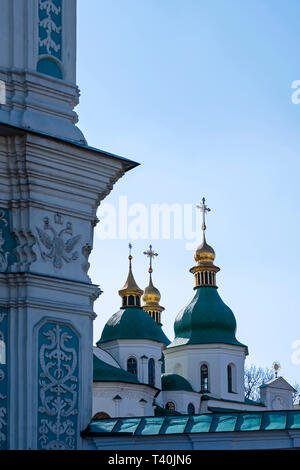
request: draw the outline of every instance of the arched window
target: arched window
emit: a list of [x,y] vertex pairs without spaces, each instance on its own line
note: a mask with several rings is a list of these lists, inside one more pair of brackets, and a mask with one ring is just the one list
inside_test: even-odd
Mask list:
[[136,375],[137,375],[137,360],[133,357],[129,357],[127,361],[127,371],[132,373]]
[[173,411],[175,410],[175,406],[174,402],[170,402],[172,401],[168,402],[167,402],[165,406],[166,409],[169,410],[173,410]]
[[92,418],[92,420],[111,419],[110,415],[105,412],[101,411],[103,412],[97,412]]
[[153,358],[150,358],[148,362],[148,382],[150,386],[155,386],[155,363]]
[[140,297],[138,296],[136,296],[136,306],[140,306]]
[[208,367],[206,364],[202,364],[201,367],[200,373],[201,377],[201,392],[208,392]]
[[227,375],[228,387],[228,391],[229,393],[233,393],[233,369],[232,365],[229,364],[227,367]]
[[194,403],[189,403],[187,410],[188,414],[190,415],[194,415],[195,413],[195,408],[193,404]]
[[129,295],[128,298],[128,304],[129,306],[133,306],[134,304],[134,297],[133,295]]
[[127,298],[125,295],[123,298],[123,307],[126,307],[127,305]]

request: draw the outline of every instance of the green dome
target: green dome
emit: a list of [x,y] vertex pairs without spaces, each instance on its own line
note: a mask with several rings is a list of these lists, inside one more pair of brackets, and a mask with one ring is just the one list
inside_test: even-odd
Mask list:
[[232,310],[224,303],[219,295],[216,287],[198,287],[192,300],[176,317],[174,326],[175,338],[169,347],[171,347],[188,344],[198,344],[221,343],[247,347],[238,341],[235,336],[236,328],[236,321]]
[[142,339],[160,342],[168,345],[170,342],[162,330],[161,326],[156,323],[152,317],[141,308],[134,307],[132,308],[125,308],[118,311],[109,319],[104,328],[100,339],[97,343],[97,345],[105,342],[121,339]]
[[168,373],[170,374],[162,374],[162,390],[165,391],[186,391],[193,392],[193,390],[189,382],[183,377],[177,374],[172,374]]

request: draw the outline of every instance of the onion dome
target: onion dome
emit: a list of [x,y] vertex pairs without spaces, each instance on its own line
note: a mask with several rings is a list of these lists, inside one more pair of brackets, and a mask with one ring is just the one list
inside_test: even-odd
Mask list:
[[231,309],[224,303],[219,295],[216,287],[210,287],[205,286],[195,288],[196,292],[191,302],[177,315],[174,325],[175,339],[169,347],[177,346],[187,344],[201,344],[222,343],[247,347],[236,339],[236,322],[235,317]]
[[247,351],[247,347],[236,339],[236,322],[235,317],[232,311],[222,300],[218,293],[216,283],[216,274],[220,269],[213,264],[215,257],[214,249],[206,243],[205,234],[206,227],[205,222],[205,213],[210,211],[205,204],[205,199],[203,198],[201,206],[197,206],[201,209],[203,216],[202,228],[203,232],[203,242],[196,250],[194,257],[197,264],[189,271],[195,275],[195,295],[189,304],[179,312],[174,323],[175,338],[169,347],[173,347],[188,344],[203,344],[222,343],[245,347]]
[[195,252],[194,257],[195,261],[199,264],[201,263],[205,263],[212,264],[215,258],[215,253],[212,247],[207,244],[206,241],[205,237],[205,233],[203,231],[203,239],[202,244],[198,246]]
[[161,297],[161,295],[158,289],[154,286],[152,282],[152,277],[150,273],[149,284],[146,288],[145,288],[143,297],[142,298],[145,303],[145,305],[158,305]]
[[162,374],[161,378],[162,382],[162,391],[185,391],[192,392],[194,391],[190,383],[183,377],[177,374],[167,373],[163,374]]
[[149,250],[143,253],[148,256],[150,260],[150,264],[148,272],[149,272],[149,283],[144,292],[143,299],[144,304],[143,305],[143,309],[161,326],[161,313],[165,308],[159,305],[161,295],[158,289],[153,285],[152,278],[152,271],[153,273],[152,264],[152,258],[159,255],[152,250],[152,245],[149,245]]
[[[122,298],[122,308],[112,316],[107,322],[103,329],[101,337],[97,343],[99,345],[109,341],[122,340],[136,340],[134,339],[155,341],[160,343],[169,344],[170,342],[164,333],[161,327],[145,310],[140,307],[140,297],[143,292],[137,285],[133,276],[131,263],[132,257],[130,253],[129,260],[129,272],[127,280],[124,286],[119,292]],[[129,248],[131,249],[131,244]]]

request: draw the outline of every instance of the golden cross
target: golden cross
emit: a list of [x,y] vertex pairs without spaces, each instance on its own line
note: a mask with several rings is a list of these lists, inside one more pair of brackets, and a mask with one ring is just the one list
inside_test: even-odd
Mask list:
[[158,256],[158,253],[156,253],[152,250],[152,246],[150,243],[149,248],[150,249],[142,253],[145,255],[150,258],[150,262],[149,273],[152,273],[152,259],[154,256]]
[[202,204],[201,205],[197,205],[196,207],[201,210],[202,214],[202,229],[203,231],[206,230],[205,219],[205,213],[211,211],[211,209],[206,206],[205,202],[205,198],[203,196],[202,200]]

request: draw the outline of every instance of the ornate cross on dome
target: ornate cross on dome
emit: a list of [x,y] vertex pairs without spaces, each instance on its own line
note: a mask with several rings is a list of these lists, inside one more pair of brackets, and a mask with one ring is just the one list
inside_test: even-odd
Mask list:
[[131,253],[132,245],[131,243],[130,243],[128,244],[129,250],[129,257],[133,258],[132,257]]
[[142,253],[145,255],[150,258],[150,263],[149,272],[151,275],[152,271],[152,259],[154,256],[158,256],[158,253],[156,253],[152,250],[152,246],[150,243],[149,248],[150,249]]
[[202,230],[204,231],[206,230],[205,219],[205,213],[211,211],[211,209],[206,206],[205,202],[205,198],[203,196],[202,200],[202,204],[201,205],[197,205],[196,207],[201,210],[202,214]]

